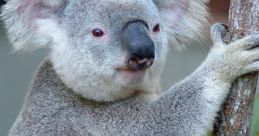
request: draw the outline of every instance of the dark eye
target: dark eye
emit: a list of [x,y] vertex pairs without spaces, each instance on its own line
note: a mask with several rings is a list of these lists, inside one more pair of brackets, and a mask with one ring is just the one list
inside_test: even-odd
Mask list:
[[104,36],[104,32],[100,29],[96,29],[92,30],[92,35],[96,37],[100,37]]
[[160,24],[156,24],[153,29],[153,32],[158,33],[156,32],[160,32]]

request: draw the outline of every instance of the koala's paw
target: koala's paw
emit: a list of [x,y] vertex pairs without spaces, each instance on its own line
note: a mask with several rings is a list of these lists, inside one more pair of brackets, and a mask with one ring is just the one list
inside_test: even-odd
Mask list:
[[256,34],[248,36],[227,45],[223,40],[228,30],[227,26],[220,24],[216,24],[212,26],[211,33],[212,38],[214,45],[207,59],[209,61],[208,63],[211,70],[220,76],[221,79],[234,81],[232,80],[236,79],[239,76],[252,72],[257,71],[259,71],[259,34]]

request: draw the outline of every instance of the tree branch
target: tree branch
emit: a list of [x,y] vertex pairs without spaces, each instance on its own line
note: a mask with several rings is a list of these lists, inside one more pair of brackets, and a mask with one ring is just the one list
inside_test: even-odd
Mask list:
[[[249,136],[251,124],[252,112],[253,103],[256,90],[257,80],[257,73],[251,73],[253,74],[246,75],[241,77],[234,83],[228,99],[222,108],[218,119],[214,127],[213,135],[218,136]],[[234,41],[248,35],[253,34],[258,32],[259,24],[259,10],[258,6],[259,4],[259,0],[231,0],[229,23],[230,21],[230,37],[229,41]]]

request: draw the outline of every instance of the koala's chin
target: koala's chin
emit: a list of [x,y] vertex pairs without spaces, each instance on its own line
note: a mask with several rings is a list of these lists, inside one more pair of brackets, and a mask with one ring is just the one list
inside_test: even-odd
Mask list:
[[147,74],[148,74],[146,70],[132,71],[124,70],[120,70],[118,71],[117,72],[117,78],[118,82],[122,84],[124,86],[129,86],[127,87],[133,86],[137,86],[143,83],[146,78]]
[[[94,82],[90,82],[87,79],[79,81],[71,87],[74,89],[75,93],[76,92],[88,99],[91,99],[95,101],[106,102],[119,100],[127,98],[132,96],[132,95],[141,93],[142,94],[146,94],[151,95],[160,93],[160,85],[159,78],[155,77],[152,77],[151,70],[147,69],[148,70],[134,71],[117,71],[115,76],[110,78],[110,80],[105,79],[103,78],[99,78],[98,81]],[[90,88],[89,83],[91,84],[91,89],[88,88]]]

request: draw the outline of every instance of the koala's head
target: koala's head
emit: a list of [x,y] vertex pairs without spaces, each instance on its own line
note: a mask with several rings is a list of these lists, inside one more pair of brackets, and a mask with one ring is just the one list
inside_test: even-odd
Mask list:
[[208,0],[9,0],[3,9],[2,16],[8,31],[10,39],[14,46],[15,50],[23,50],[49,46],[50,50],[50,59],[53,63],[54,68],[62,81],[70,88],[76,92],[87,98],[99,101],[112,101],[124,98],[138,92],[147,93],[159,93],[159,88],[160,77],[166,58],[169,45],[178,48],[185,42],[198,36],[202,25],[206,20],[207,13],[205,4]]

